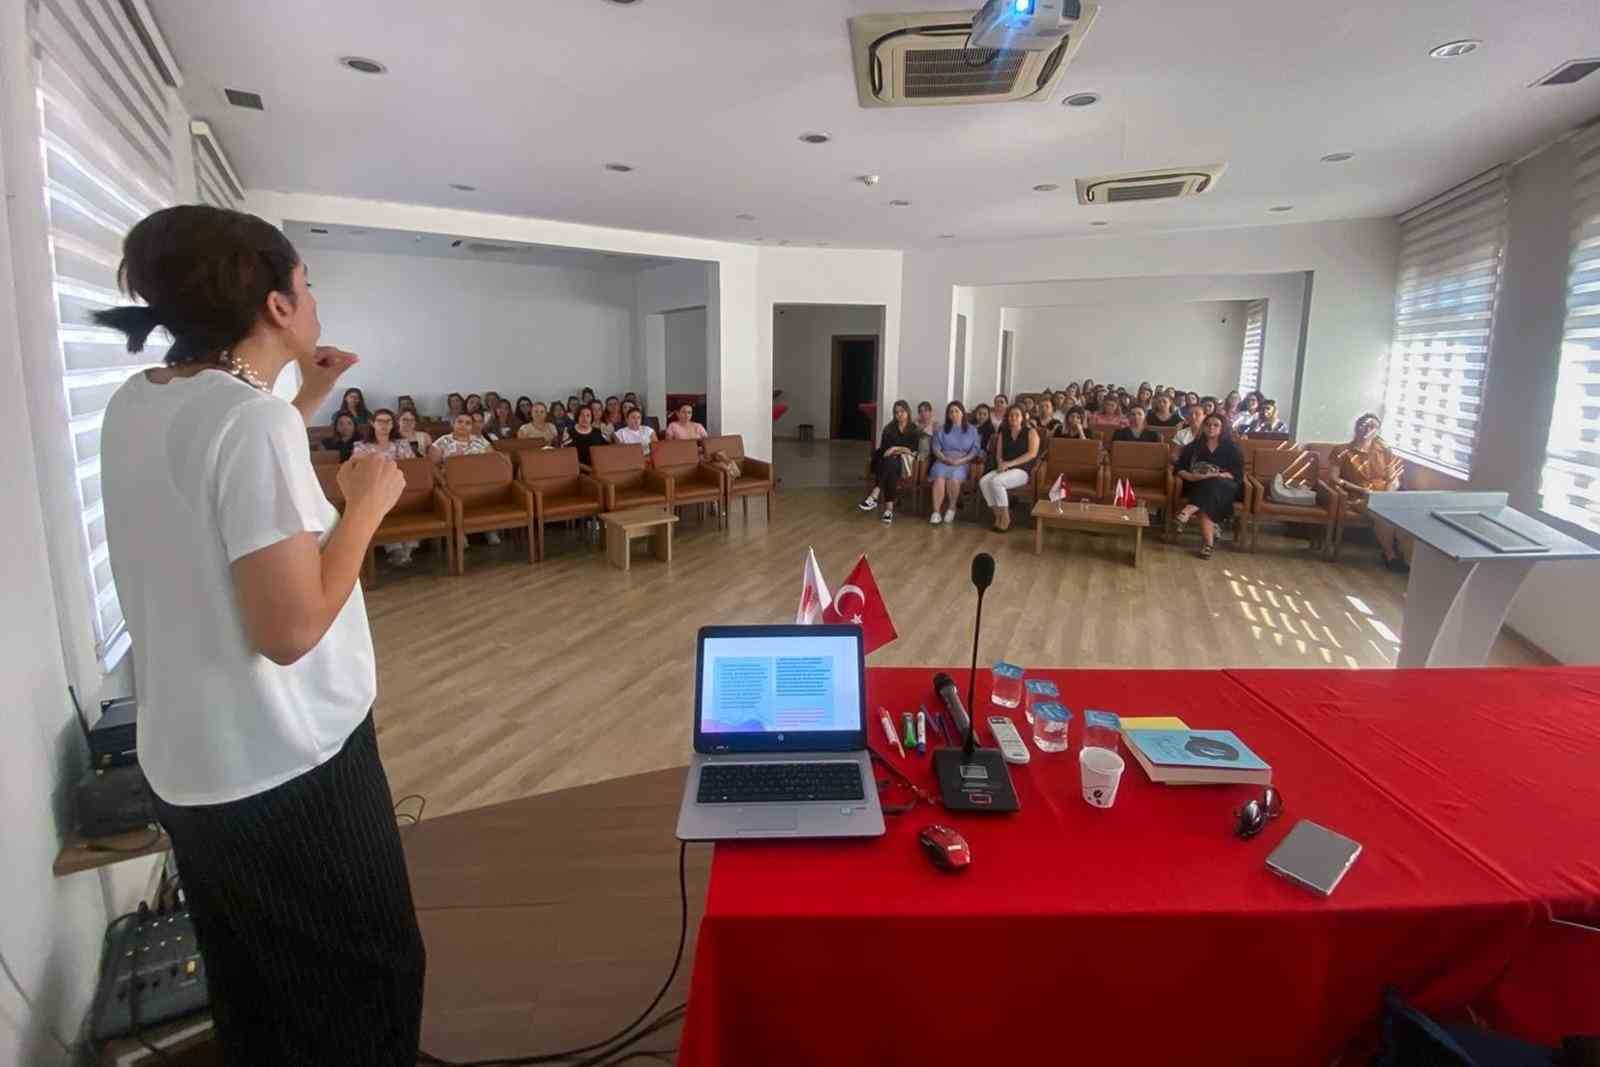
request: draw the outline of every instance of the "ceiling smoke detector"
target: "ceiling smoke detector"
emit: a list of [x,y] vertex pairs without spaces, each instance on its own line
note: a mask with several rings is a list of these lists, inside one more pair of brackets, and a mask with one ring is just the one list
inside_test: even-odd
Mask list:
[[369,75],[374,75],[386,73],[388,68],[383,64],[370,58],[356,56],[342,56],[338,61],[341,66],[356,72]]

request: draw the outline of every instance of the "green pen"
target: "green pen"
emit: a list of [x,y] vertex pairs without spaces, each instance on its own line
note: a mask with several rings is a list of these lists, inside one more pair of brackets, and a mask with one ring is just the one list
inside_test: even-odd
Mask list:
[[915,719],[911,712],[903,712],[902,717],[903,743],[908,752],[915,750],[917,737]]

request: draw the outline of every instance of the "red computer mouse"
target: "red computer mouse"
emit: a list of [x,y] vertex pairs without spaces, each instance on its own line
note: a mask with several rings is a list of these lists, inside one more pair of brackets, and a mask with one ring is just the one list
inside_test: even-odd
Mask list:
[[948,873],[958,873],[967,870],[972,860],[970,847],[964,837],[956,830],[940,824],[930,824],[919,831],[918,840],[932,863],[939,869]]

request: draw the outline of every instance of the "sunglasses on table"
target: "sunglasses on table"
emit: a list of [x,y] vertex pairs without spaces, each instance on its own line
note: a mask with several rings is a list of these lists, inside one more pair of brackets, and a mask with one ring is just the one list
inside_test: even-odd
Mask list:
[[1270,820],[1280,817],[1283,809],[1283,800],[1280,792],[1274,787],[1268,785],[1260,798],[1250,800],[1234,811],[1235,822],[1234,835],[1240,839],[1250,839],[1262,832]]

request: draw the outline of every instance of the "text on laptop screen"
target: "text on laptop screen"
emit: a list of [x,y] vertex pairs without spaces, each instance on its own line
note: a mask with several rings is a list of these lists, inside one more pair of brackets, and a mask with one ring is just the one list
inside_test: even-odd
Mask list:
[[831,635],[734,638],[708,638],[704,641],[701,686],[701,733],[756,733],[860,730],[862,726],[856,637]]

